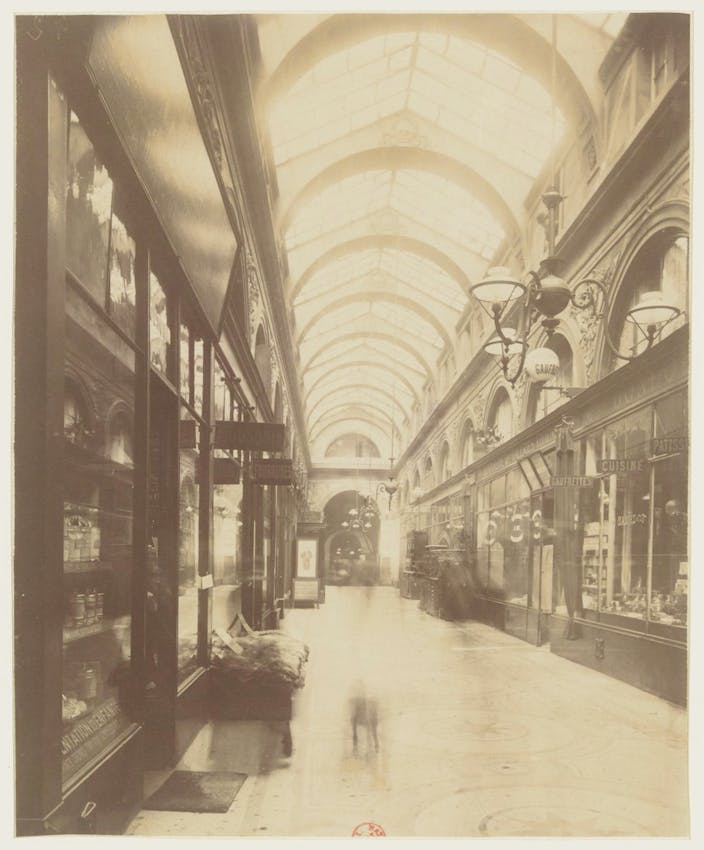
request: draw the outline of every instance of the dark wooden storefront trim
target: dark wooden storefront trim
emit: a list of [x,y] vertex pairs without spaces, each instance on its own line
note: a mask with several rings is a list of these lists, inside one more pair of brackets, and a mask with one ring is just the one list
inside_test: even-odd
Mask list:
[[551,617],[550,642],[551,652],[620,680],[680,705],[687,705],[687,648],[685,644],[652,635],[617,627],[601,622],[592,622],[576,618],[572,621],[574,625],[568,632],[569,618],[554,613]]

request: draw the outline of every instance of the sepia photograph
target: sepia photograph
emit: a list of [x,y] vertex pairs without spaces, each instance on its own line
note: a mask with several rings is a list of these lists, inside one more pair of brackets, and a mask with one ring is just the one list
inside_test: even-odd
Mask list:
[[124,836],[136,842],[158,839],[654,839],[691,842],[698,806],[693,691],[701,671],[691,657],[693,530],[692,393],[693,11],[667,8],[532,7],[434,9],[431,5],[364,10],[318,6],[184,9],[14,11],[8,18],[12,56],[11,300],[8,310],[11,370],[10,680],[8,685],[13,837]]

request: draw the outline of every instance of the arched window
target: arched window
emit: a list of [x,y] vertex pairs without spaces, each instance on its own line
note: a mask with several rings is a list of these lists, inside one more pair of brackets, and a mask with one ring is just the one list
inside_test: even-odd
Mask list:
[[378,448],[374,442],[364,435],[357,433],[350,433],[337,438],[328,446],[325,453],[325,457],[355,457],[359,458],[366,457],[370,458],[375,457],[380,457],[380,453]]
[[487,421],[487,428],[494,427],[500,439],[500,442],[504,442],[513,435],[513,413],[511,401],[507,391],[504,387],[500,387],[495,394]]
[[460,461],[462,469],[474,462],[474,442],[475,436],[473,423],[469,419],[465,424],[462,432]]
[[532,383],[529,392],[527,411],[527,424],[532,424],[566,402],[569,398],[554,388],[559,387],[563,389],[574,385],[574,372],[573,353],[569,341],[561,334],[556,333],[545,343],[544,347],[554,351],[559,359],[559,369],[556,375],[544,383]]
[[255,351],[254,356],[256,365],[268,396],[270,388],[271,374],[270,348],[266,338],[263,326],[261,324],[257,331],[255,342]]
[[634,323],[625,319],[628,309],[636,304],[645,292],[660,291],[667,302],[680,309],[682,313],[664,328],[660,339],[664,338],[687,321],[683,311],[687,311],[689,278],[688,269],[688,239],[677,230],[670,228],[659,233],[643,246],[629,267],[621,287],[621,292],[612,321],[612,339],[618,342],[618,350],[625,355],[639,354],[646,349],[646,338]]
[[439,479],[440,483],[450,477],[451,473],[449,466],[450,449],[448,443],[444,442],[441,450],[440,457]]

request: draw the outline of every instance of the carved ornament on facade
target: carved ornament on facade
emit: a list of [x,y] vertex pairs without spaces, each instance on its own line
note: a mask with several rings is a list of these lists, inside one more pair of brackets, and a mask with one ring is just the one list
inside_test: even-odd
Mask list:
[[429,146],[428,138],[421,133],[419,122],[413,117],[409,115],[401,115],[393,118],[385,123],[382,132],[382,142],[384,146],[396,146],[411,147],[427,149]]
[[205,132],[211,153],[219,171],[222,171],[223,161],[223,142],[218,119],[216,102],[212,77],[203,60],[196,35],[194,23],[186,18],[178,16],[177,20],[180,34],[185,49],[191,78],[193,83],[198,110],[203,120]]
[[[593,382],[593,366],[596,348],[596,342],[602,322],[599,312],[593,309],[581,309],[570,304],[569,315],[574,322],[579,332],[579,344],[582,351],[585,367],[585,374],[587,386]],[[602,281],[607,288],[611,286],[614,274],[622,253],[621,247],[615,249],[598,263],[596,267],[589,273],[589,277],[593,277]]]

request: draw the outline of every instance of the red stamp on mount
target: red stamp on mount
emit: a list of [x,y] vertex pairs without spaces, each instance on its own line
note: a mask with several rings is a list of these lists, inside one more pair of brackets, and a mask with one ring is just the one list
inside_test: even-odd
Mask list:
[[352,837],[378,837],[385,836],[386,834],[382,827],[372,822],[364,822],[357,825],[352,832]]

